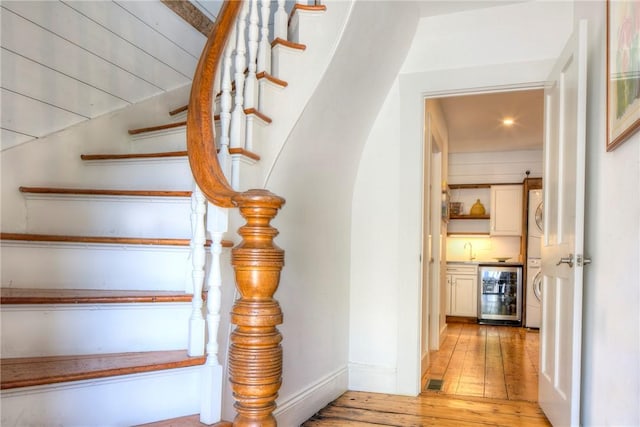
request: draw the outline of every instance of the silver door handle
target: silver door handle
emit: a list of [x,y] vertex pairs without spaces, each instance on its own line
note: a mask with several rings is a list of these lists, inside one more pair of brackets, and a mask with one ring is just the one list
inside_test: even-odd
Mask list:
[[587,257],[581,254],[577,254],[576,259],[576,263],[578,267],[585,266],[591,264],[592,261],[590,257]]
[[564,263],[568,264],[570,268],[572,268],[574,263],[573,262],[573,254],[569,254],[569,256],[567,257],[563,257],[557,262],[556,266],[558,266]]

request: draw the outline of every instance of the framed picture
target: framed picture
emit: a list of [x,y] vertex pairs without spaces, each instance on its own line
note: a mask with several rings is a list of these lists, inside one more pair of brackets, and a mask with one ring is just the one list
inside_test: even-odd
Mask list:
[[640,3],[636,0],[607,0],[607,136],[606,147],[607,151],[613,150],[640,128]]

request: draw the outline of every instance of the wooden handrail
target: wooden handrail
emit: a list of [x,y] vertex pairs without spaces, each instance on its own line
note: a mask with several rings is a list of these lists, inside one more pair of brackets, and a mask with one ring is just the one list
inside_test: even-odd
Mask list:
[[231,188],[219,164],[217,157],[217,150],[214,138],[212,116],[213,87],[217,68],[229,38],[233,30],[235,21],[242,7],[243,1],[225,1],[220,11],[198,64],[193,80],[187,117],[187,148],[190,166],[195,180],[207,199],[216,205],[222,207],[234,207],[233,197],[238,193]]
[[187,146],[190,165],[196,182],[204,195],[211,203],[224,208],[237,207],[247,223],[238,230],[244,240],[232,250],[232,264],[235,270],[236,284],[240,297],[235,302],[231,311],[231,321],[236,327],[230,337],[229,360],[229,374],[237,413],[233,425],[241,427],[277,426],[273,413],[282,379],[282,337],[276,326],[282,323],[282,312],[278,303],[273,297],[279,285],[280,273],[284,263],[284,252],[272,242],[278,231],[269,224],[284,203],[284,199],[263,189],[251,190],[241,193],[231,188],[218,162],[212,119],[213,86],[217,68],[237,18],[243,5],[243,1],[225,0],[199,62],[193,82],[187,117]]

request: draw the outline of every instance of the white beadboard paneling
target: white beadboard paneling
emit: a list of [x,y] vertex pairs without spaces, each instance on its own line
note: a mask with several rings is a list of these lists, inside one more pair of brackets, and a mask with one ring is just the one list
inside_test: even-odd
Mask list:
[[117,1],[116,4],[125,9],[134,15],[141,21],[160,32],[168,39],[188,52],[196,58],[200,57],[203,48],[206,41],[204,36],[189,24],[160,2],[161,1]]
[[3,49],[1,60],[1,84],[3,88],[35,99],[39,99],[46,103],[56,106],[83,116],[94,117],[112,110],[122,108],[127,105],[125,101],[96,88],[30,60]]
[[[199,55],[193,55],[187,50],[162,34],[157,30],[146,24],[120,5],[112,2],[100,1],[91,2],[87,1],[72,1],[65,4],[93,20],[154,57],[176,70],[189,79],[193,76]],[[198,45],[202,48],[204,41],[204,36]],[[152,2],[141,2],[146,5]]]
[[68,111],[55,107],[31,98],[26,97],[2,88],[0,92],[2,108],[2,114],[0,120],[0,124],[3,129],[8,129],[26,134],[34,134],[37,138],[57,130],[60,125],[67,127],[87,119],[86,118]]
[[14,52],[18,52],[22,55],[32,60],[91,85],[104,90],[128,102],[135,102],[149,97],[159,92],[158,88],[85,50],[26,20],[6,9],[2,9],[2,46]]
[[4,7],[66,40],[133,74],[161,89],[168,89],[177,87],[187,82],[188,78],[153,57],[108,29],[91,20],[63,3],[56,1],[36,2],[12,1],[3,3]]
[[1,129],[0,139],[1,145],[1,150],[5,150],[12,147],[35,138],[35,136],[25,134],[17,132],[12,131],[7,129]]
[[449,170],[448,183],[453,184],[478,183],[521,183],[526,176],[525,171],[530,170],[530,177],[542,177],[542,150],[525,150],[523,151],[487,152],[469,153],[450,153],[449,158]]

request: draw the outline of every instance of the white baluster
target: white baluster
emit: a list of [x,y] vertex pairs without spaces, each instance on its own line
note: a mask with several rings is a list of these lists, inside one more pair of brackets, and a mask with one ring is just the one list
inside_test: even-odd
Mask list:
[[257,82],[256,78],[257,54],[258,49],[259,29],[258,0],[250,0],[249,28],[248,33],[248,72],[245,84],[244,104],[245,108],[254,108],[256,103],[255,100],[255,91]]
[[261,37],[258,50],[257,69],[258,73],[262,72],[271,73],[271,47],[269,41],[269,32],[270,0],[261,0]]
[[232,101],[231,90],[231,67],[232,61],[233,43],[229,43],[225,49],[222,62],[223,64],[221,82],[220,109],[220,123],[221,127],[220,144],[220,150],[218,156],[221,169],[228,180],[231,169],[231,163],[229,155],[229,143],[230,139],[229,134],[230,130],[231,112]]
[[[244,105],[245,109],[251,109],[256,107],[255,93],[257,88],[256,69],[259,29],[258,0],[250,0],[249,28],[248,33],[248,71],[245,83]],[[244,149],[252,151],[253,134],[253,118],[247,117],[245,124],[245,136]]]
[[235,58],[234,64],[235,74],[235,89],[234,108],[231,115],[230,136],[230,147],[235,148],[242,147],[242,126],[244,118],[244,101],[243,97],[244,87],[244,71],[246,63],[245,55],[246,51],[244,34],[246,25],[245,21],[248,11],[249,3],[245,1],[239,15],[237,24]]
[[218,354],[219,348],[217,337],[220,322],[221,292],[222,281],[220,257],[222,250],[222,237],[228,226],[228,210],[208,204],[207,227],[212,237],[211,252],[211,266],[208,277],[207,284],[208,291],[207,296],[207,318],[208,340],[206,347],[207,358],[203,374],[203,388],[200,419],[201,423],[212,424],[221,420],[221,399],[223,375],[223,368],[220,363]]
[[205,275],[205,261],[206,257],[205,246],[206,241],[205,232],[205,220],[206,200],[203,194],[196,184],[193,189],[191,200],[192,214],[191,212],[192,232],[192,237],[191,252],[193,269],[192,272],[193,292],[192,305],[192,312],[189,325],[189,335],[188,354],[191,356],[200,356],[204,354],[205,320],[202,314],[203,301],[202,296],[202,292]]
[[288,18],[287,13],[285,9],[285,0],[277,0],[278,5],[274,17],[274,38],[280,38],[287,41],[288,22]]

